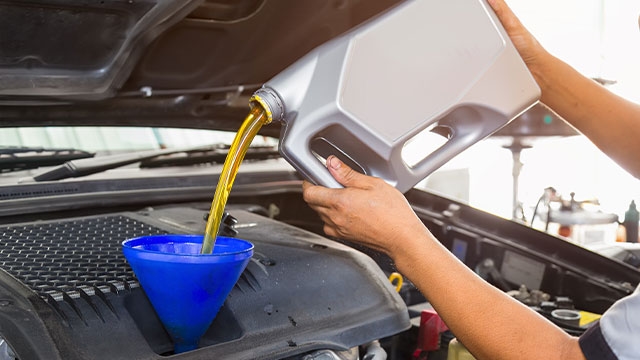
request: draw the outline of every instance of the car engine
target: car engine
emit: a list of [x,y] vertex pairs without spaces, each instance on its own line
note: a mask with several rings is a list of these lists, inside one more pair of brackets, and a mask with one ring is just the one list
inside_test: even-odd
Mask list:
[[[323,223],[301,198],[301,182],[288,166],[278,170],[279,159],[246,163],[237,180],[227,206],[222,228],[223,235],[246,239],[255,245],[254,255],[196,350],[175,354],[172,342],[123,255],[120,243],[130,238],[155,234],[203,234],[210,205],[211,185],[216,179],[209,167],[194,168],[188,173],[174,174],[172,168],[123,169],[114,180],[109,173],[60,182],[28,183],[2,186],[0,212],[0,360],[31,359],[214,359],[358,360],[407,359],[444,359],[455,338],[424,297],[407,279],[399,283],[394,264],[386,255],[323,234]],[[632,292],[640,278],[638,270],[542,232],[434,194],[414,189],[404,194],[420,218],[443,245],[480,276],[557,324],[570,334],[579,335],[590,325],[570,319],[575,313],[599,315],[620,298]]]
[[[171,354],[173,346],[122,254],[119,244],[124,240],[141,235],[171,233],[201,233],[203,211],[187,207],[168,207],[159,210],[153,209],[3,226],[0,259],[4,271],[0,272],[2,316],[0,320],[2,335],[20,359],[111,359],[120,358],[157,359]],[[277,359],[347,359],[358,358],[358,347],[405,330],[410,326],[405,304],[376,264],[368,257],[353,249],[292,226],[250,212],[240,206],[232,211],[238,237],[251,241],[255,247],[254,256],[208,331],[201,339],[200,349],[176,356],[187,359]]]

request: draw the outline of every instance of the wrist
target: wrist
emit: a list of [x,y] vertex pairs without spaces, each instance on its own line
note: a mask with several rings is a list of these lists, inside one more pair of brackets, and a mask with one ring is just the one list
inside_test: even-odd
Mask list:
[[420,232],[415,232],[406,235],[399,241],[395,242],[394,248],[390,249],[389,255],[393,260],[398,271],[405,275],[414,273],[416,266],[424,267],[425,261],[429,256],[437,256],[435,246],[439,246],[438,240],[425,228]]

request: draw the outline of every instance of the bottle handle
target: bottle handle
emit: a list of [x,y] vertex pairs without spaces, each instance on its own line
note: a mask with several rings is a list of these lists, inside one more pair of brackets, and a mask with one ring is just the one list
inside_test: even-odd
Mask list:
[[409,172],[413,172],[416,177],[424,178],[457,155],[477,142],[492,134],[511,120],[504,115],[487,108],[471,112],[463,107],[455,110],[448,116],[438,122],[450,129],[450,138],[441,147],[427,155],[414,166],[409,168],[405,163],[405,169]]
[[326,167],[311,150],[308,146],[297,147],[293,148],[286,141],[281,143],[280,150],[282,156],[307,180],[317,185],[321,185],[330,188],[344,188],[339,182],[335,180],[329,171]]

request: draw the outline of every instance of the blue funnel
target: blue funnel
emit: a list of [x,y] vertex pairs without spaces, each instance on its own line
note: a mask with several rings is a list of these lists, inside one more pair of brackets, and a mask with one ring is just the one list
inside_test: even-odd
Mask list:
[[161,321],[174,342],[174,352],[178,353],[196,349],[200,338],[206,331],[214,319],[225,300],[253,255],[253,245],[249,242],[234,238],[218,237],[212,254],[200,254],[203,239],[203,235],[153,235],[126,240],[122,244],[124,254]]

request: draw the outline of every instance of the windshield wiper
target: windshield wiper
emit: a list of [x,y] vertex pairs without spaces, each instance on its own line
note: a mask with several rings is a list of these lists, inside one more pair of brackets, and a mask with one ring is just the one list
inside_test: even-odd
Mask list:
[[0,148],[0,173],[39,168],[40,167],[59,165],[72,160],[82,159],[94,157],[95,153],[88,152],[83,150],[70,148],[56,148],[34,147],[8,147],[4,146]]
[[159,156],[199,149],[203,147],[198,148],[180,149],[166,149],[142,151],[130,153],[102,156],[90,159],[84,159],[68,161],[61,165],[35,175],[31,178],[24,179],[22,182],[32,180],[37,182],[44,181],[52,181],[75,177],[80,177],[89,175],[124,166]]
[[[98,173],[112,169],[139,162],[143,162],[169,155],[183,153],[186,155],[181,157],[188,160],[192,154],[201,154],[192,158],[188,161],[178,162],[174,159],[162,159],[159,164],[148,166],[147,167],[190,165],[211,162],[223,162],[228,152],[228,146],[220,144],[208,146],[201,146],[192,148],[180,149],[168,149],[154,150],[131,153],[97,157],[92,159],[84,159],[65,162],[61,165],[35,175],[31,178],[24,179],[20,182],[37,181],[52,181],[75,177],[80,177]],[[250,159],[260,156],[266,159],[267,153],[264,149],[260,149],[254,152],[250,148],[247,152],[245,159]],[[267,156],[272,157],[276,156],[277,152],[272,148]],[[251,155],[252,151],[256,155]],[[199,160],[194,163],[194,159]]]
[[[225,162],[229,149],[228,145],[214,149],[196,150],[178,154],[172,154],[165,156],[160,156],[142,161],[140,165],[141,168],[152,168],[174,166],[185,166],[209,163],[221,164]],[[243,161],[260,160],[264,160],[281,157],[276,146],[252,146],[247,151]]]

